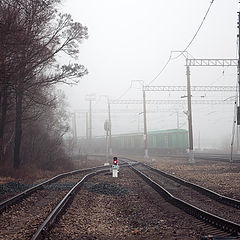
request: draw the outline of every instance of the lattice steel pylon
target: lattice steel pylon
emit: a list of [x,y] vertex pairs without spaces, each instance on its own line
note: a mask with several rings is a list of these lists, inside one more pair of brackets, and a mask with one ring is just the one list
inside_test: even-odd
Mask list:
[[[227,91],[230,92],[234,92],[238,89],[234,86],[191,86],[191,91],[206,91],[217,92],[221,91],[223,92]],[[187,91],[187,87],[185,86],[143,86],[143,90],[146,91]]]
[[[116,99],[118,100],[109,100],[109,104],[143,104],[144,128],[145,157],[148,158],[148,138],[147,133],[146,108],[146,104],[170,104],[174,105],[179,104],[184,104],[187,102],[184,100],[146,100],[146,91],[187,91],[188,95],[188,109],[187,113],[189,125],[189,154],[190,162],[194,162],[193,149],[192,124],[189,124],[192,122],[191,103],[191,98],[189,103],[190,91],[205,91],[218,92],[222,91],[226,92],[235,92],[237,87],[229,86],[194,86],[190,87],[190,74],[189,72],[188,82],[187,86],[142,86],[143,96],[143,100],[128,99],[122,100]],[[230,99],[224,100],[193,100],[193,104],[232,104],[234,100]],[[227,64],[236,64],[232,61],[228,61]],[[220,62],[215,60],[216,64],[220,64]],[[202,61],[203,64],[207,64],[206,61]],[[211,66],[215,63],[210,61]],[[202,62],[197,61],[198,65]],[[193,62],[190,63],[193,64]]]
[[[179,104],[185,104],[186,102],[186,100],[145,100],[146,104],[154,104],[158,105],[163,104],[170,104],[174,105]],[[229,99],[225,101],[223,100],[193,100],[192,103],[195,104],[232,104],[234,103],[234,100],[230,99]],[[139,104],[143,104],[143,101],[141,100],[134,100],[128,99],[130,100],[125,99],[127,100],[110,100],[110,104],[129,104],[134,105]]]
[[238,66],[238,59],[194,59],[188,59],[190,58],[186,59],[186,66],[220,66],[225,67],[234,66]]
[[187,58],[186,61],[186,65],[187,85],[188,111],[189,115],[188,116],[189,139],[189,160],[190,164],[195,162],[194,158],[193,147],[193,139],[192,120],[191,100],[191,94],[190,75],[190,66],[194,66],[194,67],[198,66],[213,67],[217,67],[221,66],[223,67],[234,66],[239,68],[239,60],[237,59],[191,59]]

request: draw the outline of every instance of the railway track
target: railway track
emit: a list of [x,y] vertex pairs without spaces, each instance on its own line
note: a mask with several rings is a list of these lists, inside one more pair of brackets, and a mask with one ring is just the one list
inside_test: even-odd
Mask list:
[[107,168],[104,166],[98,166],[100,167],[96,167],[90,168],[77,170],[61,174],[58,175],[44,182],[38,184],[8,199],[1,202],[0,203],[0,214],[13,205],[18,203],[25,199],[36,191],[44,189],[44,187],[48,186],[57,182],[57,181],[61,181],[66,177],[70,177],[71,179],[73,175],[74,178],[78,178],[77,174],[82,174],[91,171]]
[[240,202],[236,200],[222,196],[214,192],[183,180],[174,176],[158,170],[147,165],[142,164],[132,169],[138,174],[166,199],[166,200],[190,214],[195,216],[200,219],[220,229],[233,233],[233,235],[240,235],[240,220],[239,216],[240,212]]
[[101,170],[109,171],[109,167],[101,166],[102,167],[97,167],[74,171],[62,174],[59,175],[33,187],[15,196],[0,203],[0,227],[1,231],[0,235],[0,239],[28,239],[32,236],[39,226],[39,223],[42,223],[56,206],[68,192],[76,183],[84,177],[86,173],[89,173]]
[[[64,216],[53,228],[50,233],[45,234],[47,239],[66,239],[70,231],[72,239],[92,239],[96,238],[105,239],[103,229],[110,239],[146,239],[148,237],[151,239],[200,239],[200,233],[203,240],[205,235],[206,239],[216,239],[221,236],[221,239],[238,239],[223,231],[208,225],[203,222],[191,217],[187,214],[169,204],[158,195],[159,190],[155,186],[154,188],[157,192],[139,180],[137,176],[139,170],[133,169],[136,175],[127,170],[123,173],[125,178],[117,181],[124,184],[123,186],[134,184],[139,186],[131,186],[130,192],[134,189],[135,194],[131,193],[133,199],[126,198],[113,199],[105,198],[96,194],[90,194],[82,189]],[[163,208],[167,210],[166,216],[173,225],[164,233],[164,227],[165,218],[163,221],[162,216],[164,211]],[[112,213],[116,210],[119,214],[119,206],[122,212],[128,212],[124,219],[125,225],[118,215],[115,220]],[[96,185],[100,182],[108,181],[112,179],[101,174],[94,180]],[[155,230],[151,231],[151,236],[148,236],[148,233],[145,228],[146,223],[153,224]],[[83,207],[87,204],[81,200],[91,197],[91,206]],[[191,229],[191,235],[188,236],[186,229]],[[117,206],[113,206],[116,201],[120,202]],[[142,214],[137,211],[137,208],[141,208],[141,210]],[[134,233],[140,235],[132,238]],[[78,219],[77,224],[72,219]],[[144,234],[144,238],[141,238],[141,233]],[[108,225],[100,228],[103,224]],[[102,203],[104,205],[102,210],[101,208]],[[210,236],[215,236],[215,238],[210,238]],[[127,207],[123,205],[127,203]],[[94,205],[94,209],[90,208]],[[115,231],[116,235],[112,235]],[[166,234],[164,238],[162,235]],[[127,216],[130,220],[126,219]]]
[[91,177],[100,173],[109,171],[108,169],[106,170],[100,170],[96,172],[90,173],[86,175],[69,191],[54,209],[49,215],[47,218],[41,225],[38,229],[37,231],[32,238],[32,240],[42,239],[50,229],[52,226],[52,222],[53,224],[56,220],[56,219],[60,217],[68,206],[73,201],[74,195],[76,195],[80,188],[83,184],[86,181]]
[[[92,222],[100,221],[98,225],[101,226],[101,220],[111,225],[110,230],[108,226],[102,230],[112,239],[111,234],[117,231],[120,235],[114,239],[124,239],[130,236],[137,235],[135,239],[141,239],[141,235],[145,237],[156,236],[162,235],[166,237],[169,232],[162,229],[166,220],[161,219],[164,211],[163,207],[169,210],[166,214],[166,219],[170,217],[175,221],[170,231],[174,238],[159,238],[162,239],[199,239],[194,237],[213,236],[220,236],[226,239],[237,239],[229,236],[232,235],[238,235],[240,231],[240,226],[230,221],[225,220],[205,211],[200,212],[191,205],[187,205],[184,201],[175,198],[160,186],[160,176],[163,177],[164,175],[146,165],[136,164],[131,161],[131,168],[136,174],[130,173],[130,170],[121,170],[120,177],[113,179],[105,168],[99,169],[94,168],[93,172],[85,175],[90,169],[74,175],[78,179],[73,183],[74,187],[69,191],[65,189],[57,194],[48,194],[47,198],[42,191],[47,190],[41,190],[31,194],[31,196],[4,212],[0,218],[0,222],[4,222],[10,225],[9,218],[13,218],[12,224],[17,224],[21,222],[18,226],[17,232],[15,227],[13,232],[9,226],[0,226],[5,227],[5,231],[0,233],[4,239],[66,239],[67,234],[71,234],[72,239],[86,238],[92,235],[104,239],[96,225],[92,226]],[[106,195],[108,191],[112,194],[113,186],[109,189],[109,182],[121,183],[123,187],[127,186],[127,190],[122,195],[105,198],[102,194]],[[100,194],[89,193],[83,186],[89,184],[94,187],[101,185],[101,182],[105,184],[103,188],[105,192]],[[182,189],[180,192],[186,193],[186,190],[181,187],[179,182],[174,181],[170,188],[175,189]],[[169,202],[188,213],[192,214],[195,218],[191,217],[166,202]],[[192,189],[190,194],[182,194],[181,198],[188,196],[198,197],[195,192],[193,196]],[[62,179],[59,183],[73,182],[72,176],[70,180]],[[97,202],[93,212],[89,212],[90,206]],[[192,229],[190,235],[186,237],[186,229]],[[180,228],[176,227],[176,223],[181,219],[182,220]],[[234,215],[234,211],[240,211],[235,209],[227,215],[231,216]],[[148,187],[138,176],[150,185]],[[122,230],[118,229],[120,222],[122,225]],[[143,188],[145,196],[141,199]],[[168,176],[165,184],[170,181]],[[39,192],[42,198],[39,202]],[[122,215],[125,219],[121,223]],[[54,221],[60,218],[59,223]],[[139,210],[139,212],[135,212],[135,208]],[[145,205],[140,206],[143,201]],[[198,217],[201,221],[194,219]],[[118,204],[114,205],[117,199]],[[143,210],[143,214],[138,214]],[[19,215],[19,220],[15,219]],[[95,219],[91,220],[94,215]],[[136,205],[137,201],[140,205]],[[216,208],[214,204],[212,208]],[[204,222],[208,222],[207,226]],[[181,232],[185,229],[185,233]],[[64,214],[62,218],[59,217]],[[116,219],[113,218],[117,215]]]

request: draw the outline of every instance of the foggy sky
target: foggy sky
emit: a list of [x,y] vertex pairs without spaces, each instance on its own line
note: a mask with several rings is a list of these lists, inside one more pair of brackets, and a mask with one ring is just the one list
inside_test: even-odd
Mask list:
[[[110,99],[115,99],[126,93],[121,99],[141,99],[141,91],[137,88],[137,83],[130,89],[131,80],[143,80],[146,85],[159,73],[167,61],[172,50],[183,50],[191,40],[202,20],[210,3],[210,0],[176,0],[170,1],[162,0],[64,0],[61,11],[71,14],[75,20],[88,27],[89,31],[89,39],[84,41],[80,47],[79,63],[83,64],[89,69],[89,74],[83,78],[78,86],[72,87],[63,87],[68,99],[72,111],[88,108],[88,102],[84,99],[87,94],[95,93],[98,100],[94,105],[95,110],[106,108],[106,100],[103,96],[99,101],[101,95],[108,95]],[[237,22],[238,0],[215,0],[209,13],[198,35],[187,51],[196,58],[237,58]],[[203,140],[210,131],[218,132],[219,136],[230,138],[231,134],[233,114],[233,106],[220,106],[201,105],[193,107],[193,115],[194,137],[197,144],[200,135]],[[191,68],[191,85],[236,85],[236,71],[235,67],[225,68]],[[186,85],[186,70],[184,66],[185,62],[184,57],[171,61],[163,73],[156,79],[152,85]],[[141,115],[135,113],[131,115],[122,114],[114,116],[113,132],[133,132],[142,129]],[[176,128],[176,115],[172,112],[160,114],[148,114],[148,120],[149,130]],[[183,93],[174,94],[158,92],[159,93],[148,93],[148,99],[179,99]],[[95,120],[92,132],[96,135],[104,134],[103,122],[106,117],[95,114]],[[78,114],[79,135],[85,135],[84,115]],[[186,117],[182,112],[187,108],[182,105],[179,120],[183,128],[187,129]],[[117,109],[133,109],[141,112],[142,106],[112,106]],[[173,106],[157,106],[149,106],[149,110],[153,109],[174,108]],[[200,93],[194,93],[196,99]],[[228,93],[225,97],[230,96],[234,93]],[[211,98],[207,92],[205,96]],[[220,96],[211,96],[216,99]]]

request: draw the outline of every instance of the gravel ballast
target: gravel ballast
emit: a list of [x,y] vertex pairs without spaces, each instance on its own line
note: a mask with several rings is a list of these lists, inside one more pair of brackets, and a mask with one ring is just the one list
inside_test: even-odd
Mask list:
[[[112,239],[167,239],[172,240],[178,239],[183,240],[196,239],[200,239],[200,236],[207,235],[207,232],[204,232],[203,225],[199,226],[199,221],[180,210],[165,202],[152,188],[148,186],[134,173],[131,170],[123,169],[119,178],[113,178],[109,175],[102,174],[91,179],[89,181],[76,197],[70,207],[55,226],[47,237],[47,239],[99,239],[103,240]],[[115,194],[116,190],[111,189],[124,189],[124,194]],[[104,187],[108,189],[103,191]]]

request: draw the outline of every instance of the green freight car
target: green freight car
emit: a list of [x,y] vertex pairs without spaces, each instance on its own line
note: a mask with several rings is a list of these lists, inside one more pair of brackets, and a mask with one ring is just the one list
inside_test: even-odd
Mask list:
[[[161,154],[174,153],[186,153],[188,146],[188,131],[181,129],[171,129],[167,130],[152,131],[148,132],[148,148],[150,153],[157,153]],[[112,136],[112,148],[114,152],[125,153],[131,152],[132,153],[137,153],[141,152],[144,148],[144,141],[143,134],[137,133],[121,134]]]

